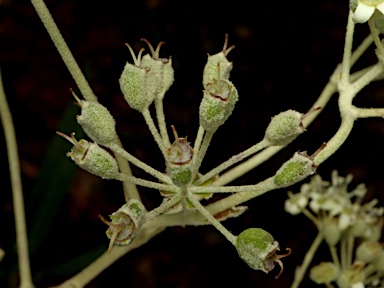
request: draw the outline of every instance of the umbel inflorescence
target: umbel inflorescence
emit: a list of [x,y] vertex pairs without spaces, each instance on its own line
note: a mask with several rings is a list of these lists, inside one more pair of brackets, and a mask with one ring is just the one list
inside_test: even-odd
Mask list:
[[[208,55],[208,59],[203,71],[203,94],[199,111],[200,126],[193,148],[186,138],[179,137],[175,127],[171,125],[175,142],[170,142],[163,112],[162,100],[175,79],[171,59],[159,58],[160,47],[165,43],[161,41],[155,49],[146,39],[141,39],[149,46],[151,54],[142,55],[143,47],[136,56],[132,48],[127,44],[134,63],[126,63],[119,81],[121,90],[129,106],[142,114],[164,158],[165,166],[164,171],[158,171],[144,163],[123,149],[116,141],[115,120],[106,108],[97,102],[81,100],[72,92],[81,110],[77,120],[93,143],[83,139],[77,142],[73,132],[70,137],[58,132],[62,136],[71,142],[74,146],[68,155],[77,165],[91,173],[106,179],[116,179],[159,190],[164,199],[160,206],[150,211],[146,209],[139,199],[127,199],[126,203],[110,216],[110,221],[101,216],[101,220],[108,225],[107,235],[110,240],[109,252],[114,245],[129,245],[143,228],[163,215],[174,215],[168,225],[214,225],[236,248],[240,257],[252,268],[268,272],[278,263],[282,269],[276,278],[281,274],[283,266],[279,259],[290,254],[290,248],[285,255],[275,254],[279,249],[279,244],[269,233],[259,228],[251,228],[234,237],[221,223],[224,219],[241,215],[247,209],[241,203],[271,190],[289,186],[313,174],[316,168],[313,162],[314,155],[309,156],[304,152],[298,152],[278,170],[275,175],[258,184],[242,186],[222,186],[215,183],[218,176],[224,170],[269,146],[285,146],[305,131],[302,121],[306,116],[296,111],[290,110],[281,113],[272,118],[261,141],[248,149],[232,157],[204,175],[199,169],[214,133],[231,115],[239,98],[239,94],[235,86],[229,79],[233,64],[227,59],[227,55],[235,46],[228,47],[228,39],[226,34],[223,50],[215,55]],[[150,181],[134,177],[121,172],[115,159],[106,148],[123,157],[130,162],[155,177],[159,181]],[[200,202],[211,197],[213,193],[232,193],[241,197],[236,200],[209,204],[205,206]],[[149,107],[155,104],[157,125],[150,114]],[[178,219],[179,223],[172,223],[172,219]]]
[[364,203],[367,190],[364,184],[360,184],[349,193],[348,186],[352,180],[352,174],[345,177],[340,177],[335,169],[332,174],[332,182],[325,181],[318,175],[313,176],[310,182],[302,185],[299,193],[288,192],[289,198],[285,203],[285,210],[292,215],[304,214],[314,223],[319,232],[317,239],[319,240],[317,245],[312,245],[314,252],[321,241],[325,241],[329,248],[332,258],[332,262],[323,262],[311,268],[310,273],[311,280],[318,284],[330,285],[334,282],[340,287],[381,287],[384,283],[384,253],[383,246],[380,242],[384,220],[384,207],[375,207],[378,203],[377,199]]

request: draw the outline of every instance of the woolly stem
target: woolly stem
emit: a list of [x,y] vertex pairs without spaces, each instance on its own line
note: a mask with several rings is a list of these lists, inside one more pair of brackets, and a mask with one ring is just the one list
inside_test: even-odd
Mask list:
[[2,76],[0,70],[0,116],[4,131],[8,156],[10,174],[13,198],[14,213],[15,219],[18,260],[20,272],[20,288],[34,288],[31,275],[27,234],[22,186],[20,173],[19,160],[15,131],[11,113],[7,102],[5,92],[3,86]]
[[84,98],[88,101],[92,101],[96,102],[97,98],[94,94],[83,74],[66,43],[55,22],[45,4],[43,0],[31,0],[34,7],[45,27],[64,62],[76,83]]

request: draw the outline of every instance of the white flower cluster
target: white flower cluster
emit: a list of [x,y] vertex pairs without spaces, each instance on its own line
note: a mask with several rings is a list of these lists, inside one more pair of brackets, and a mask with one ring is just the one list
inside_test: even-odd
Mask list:
[[[285,210],[292,215],[296,215],[302,212],[313,220],[319,227],[329,226],[331,223],[337,225],[338,230],[343,231],[347,229],[352,229],[356,237],[363,237],[371,239],[379,239],[381,235],[381,227],[383,223],[380,219],[384,212],[384,207],[378,208],[374,207],[377,203],[377,199],[365,204],[361,204],[366,193],[366,188],[364,184],[360,184],[351,192],[347,192],[347,186],[352,180],[352,174],[344,178],[338,175],[337,171],[333,171],[332,176],[332,183],[322,180],[320,176],[316,175],[311,179],[310,183],[303,184],[299,193],[293,194],[290,190],[288,193],[289,198],[285,203]],[[307,210],[308,205],[311,211]]]
[[[379,242],[381,237],[384,220],[384,207],[376,207],[377,199],[363,204],[363,199],[367,191],[363,183],[350,192],[346,189],[352,180],[352,174],[344,178],[338,175],[337,171],[333,171],[331,183],[323,180],[319,175],[315,175],[310,182],[302,185],[299,193],[288,192],[289,199],[285,201],[285,210],[292,215],[302,213],[314,222],[323,238],[330,247],[332,256],[333,262],[323,262],[311,269],[310,278],[318,284],[329,284],[334,281],[342,288],[359,287],[375,286],[384,284],[384,255],[383,244]],[[340,245],[340,256],[336,252],[336,245]]]

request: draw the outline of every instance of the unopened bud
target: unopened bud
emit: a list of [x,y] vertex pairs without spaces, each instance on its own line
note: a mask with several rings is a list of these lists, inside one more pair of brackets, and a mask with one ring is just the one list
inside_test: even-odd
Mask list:
[[115,127],[116,123],[113,117],[110,113],[107,108],[97,102],[92,102],[79,99],[73,91],[71,90],[74,97],[77,100],[78,104],[81,108],[81,114],[77,117],[77,121],[82,127],[84,131],[92,140],[101,145],[106,146],[114,141],[115,137],[117,136]]
[[265,139],[269,141],[271,145],[281,146],[285,146],[294,140],[299,135],[306,131],[303,125],[302,120],[310,114],[320,109],[320,107],[308,111],[310,112],[303,114],[293,110],[288,110],[280,113],[272,118],[270,123],[267,128],[265,134]]
[[357,247],[356,252],[356,259],[365,263],[369,263],[373,261],[378,258],[383,251],[383,247],[382,244],[376,241],[364,241]]
[[119,80],[121,90],[123,94],[125,99],[130,107],[139,111],[142,112],[148,108],[155,98],[155,94],[148,94],[148,81],[152,83],[153,81],[153,74],[147,80],[150,69],[141,66],[141,55],[145,48],[140,49],[138,56],[136,58],[132,49],[128,44],[126,44],[132,56],[134,61],[134,65],[129,63],[126,64]]
[[318,265],[313,267],[310,271],[310,279],[316,283],[317,284],[328,284],[336,280],[339,274],[339,270],[335,264],[331,262],[323,262]]
[[316,168],[314,164],[313,159],[306,154],[306,152],[296,152],[293,157],[282,165],[276,173],[274,177],[274,183],[278,188],[282,188],[287,187],[296,183],[315,173]]

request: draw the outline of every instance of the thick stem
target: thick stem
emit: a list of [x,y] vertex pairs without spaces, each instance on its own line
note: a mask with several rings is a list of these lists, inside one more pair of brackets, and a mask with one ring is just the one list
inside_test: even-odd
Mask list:
[[132,243],[126,246],[120,247],[114,247],[109,254],[107,251],[92,263],[80,272],[70,279],[56,287],[61,288],[79,288],[83,287],[96,277],[103,271],[111,265],[117,260],[124,255],[130,251],[141,246],[146,243],[164,229],[158,229],[141,229],[138,235]]
[[349,13],[347,26],[347,30],[346,32],[344,49],[342,65],[341,82],[344,86],[345,85],[349,83],[349,79],[351,64],[352,47],[353,41],[354,27],[354,23],[352,19],[353,13],[350,9]]
[[[84,98],[88,101],[97,102],[97,99],[84,75],[78,65],[52,17],[43,0],[31,0],[32,3],[37,13],[44,25],[52,41],[56,47],[66,66],[72,76]],[[130,198],[140,199],[137,189],[134,185],[125,183],[124,186],[124,193],[126,201]],[[121,171],[127,175],[132,175],[129,163],[117,156],[116,158]],[[116,139],[116,144],[121,146],[120,140]]]
[[97,101],[97,99],[80,69],[58,28],[43,0],[31,0],[32,3],[36,11],[44,25],[48,33],[61,56],[64,62],[76,83],[84,98],[88,101]]
[[12,190],[15,221],[18,258],[20,273],[20,288],[34,288],[31,275],[29,255],[27,233],[26,228],[23,195],[21,178],[20,173],[19,161],[15,131],[11,113],[6,98],[5,92],[3,86],[1,71],[0,72],[0,114],[5,136],[7,149],[10,174]]

